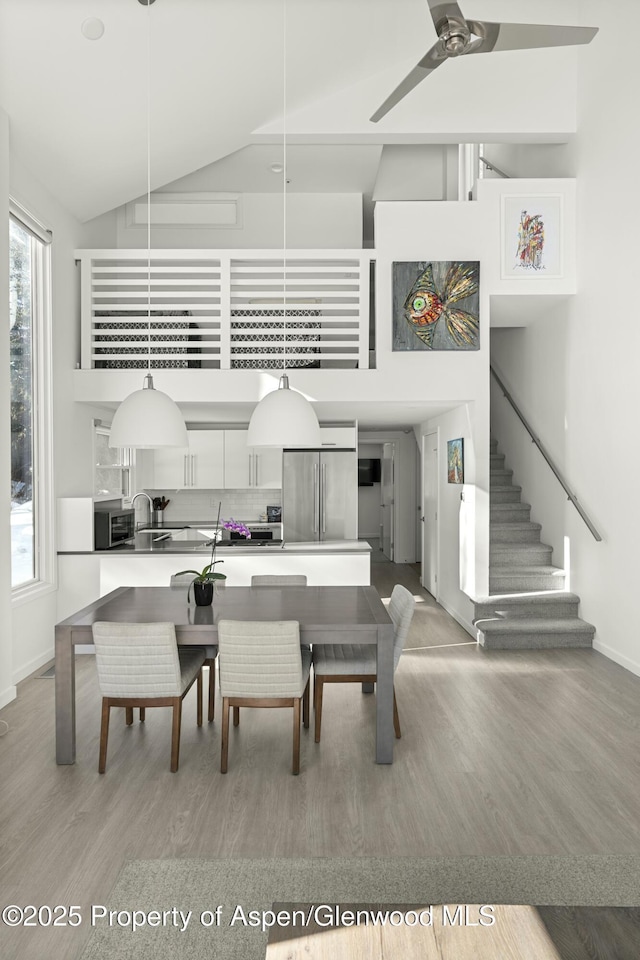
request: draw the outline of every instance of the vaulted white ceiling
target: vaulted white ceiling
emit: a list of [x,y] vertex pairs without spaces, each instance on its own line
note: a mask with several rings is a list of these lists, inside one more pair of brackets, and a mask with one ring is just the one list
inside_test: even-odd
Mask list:
[[[0,103],[9,115],[14,162],[23,162],[79,219],[86,220],[142,194],[146,186],[146,128],[147,40],[150,46],[152,185],[158,188],[251,145],[280,141],[283,129],[283,66],[286,46],[286,128],[291,143],[374,146],[385,143],[452,142],[459,140],[562,140],[575,129],[576,60],[585,51],[572,49],[537,50],[471,57],[445,65],[377,126],[367,118],[436,39],[426,0],[158,0],[149,8],[133,0],[0,0]],[[583,23],[576,0],[461,0],[466,16],[553,23]],[[101,40],[86,40],[80,30],[86,17],[99,17],[106,27]],[[339,188],[340,176],[331,176],[332,189],[353,189],[358,182],[358,159],[344,165],[346,187]],[[371,153],[362,154],[363,177],[371,182]]]

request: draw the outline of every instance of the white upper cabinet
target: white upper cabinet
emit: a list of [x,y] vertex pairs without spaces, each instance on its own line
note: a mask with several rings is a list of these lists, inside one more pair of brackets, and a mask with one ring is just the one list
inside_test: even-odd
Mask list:
[[248,430],[225,430],[224,435],[224,488],[280,488],[282,484],[282,451],[278,449],[256,449],[248,447],[247,442]]
[[153,489],[166,490],[189,488],[194,489],[220,489],[224,482],[224,453],[223,432],[212,430],[195,430],[188,432],[189,447],[185,449],[167,448],[154,449],[153,466],[153,484],[148,485]]

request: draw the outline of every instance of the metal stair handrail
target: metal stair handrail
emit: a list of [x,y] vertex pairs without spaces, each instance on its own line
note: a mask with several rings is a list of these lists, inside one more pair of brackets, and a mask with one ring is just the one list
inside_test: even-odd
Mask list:
[[602,537],[579,502],[577,496],[572,491],[561,472],[540,440],[536,435],[511,394],[492,365],[490,365],[490,371],[500,388],[503,394],[529,434],[533,442],[537,447],[545,460],[567,495],[568,500],[573,504],[596,541],[601,542]]

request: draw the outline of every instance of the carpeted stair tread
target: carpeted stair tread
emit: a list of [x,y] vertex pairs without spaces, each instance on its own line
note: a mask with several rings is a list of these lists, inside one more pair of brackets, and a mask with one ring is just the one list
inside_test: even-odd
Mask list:
[[532,617],[502,618],[488,618],[476,621],[475,625],[484,632],[503,633],[519,632],[524,633],[547,633],[570,632],[589,633],[593,636],[596,627],[578,617],[553,618],[549,617]]
[[507,543],[532,543],[539,542],[541,530],[541,524],[526,520],[518,519],[516,520],[494,521],[490,522],[490,544]]
[[536,617],[577,617],[580,599],[577,595],[567,591],[557,590],[542,590],[528,593],[518,593],[496,594],[486,597],[476,599],[474,603],[474,621],[492,618],[498,616],[507,618]]

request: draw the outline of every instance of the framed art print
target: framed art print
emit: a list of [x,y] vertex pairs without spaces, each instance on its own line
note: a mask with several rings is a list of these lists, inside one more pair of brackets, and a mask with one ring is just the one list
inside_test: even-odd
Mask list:
[[463,438],[447,441],[447,477],[448,483],[460,484],[464,484],[464,459]]
[[563,277],[563,238],[562,195],[523,196],[503,194],[502,198],[501,237],[501,275],[503,279],[519,278],[534,279],[540,278],[549,279]]
[[393,263],[393,322],[392,351],[425,351],[442,350],[466,351],[479,349],[479,261],[410,261]]

